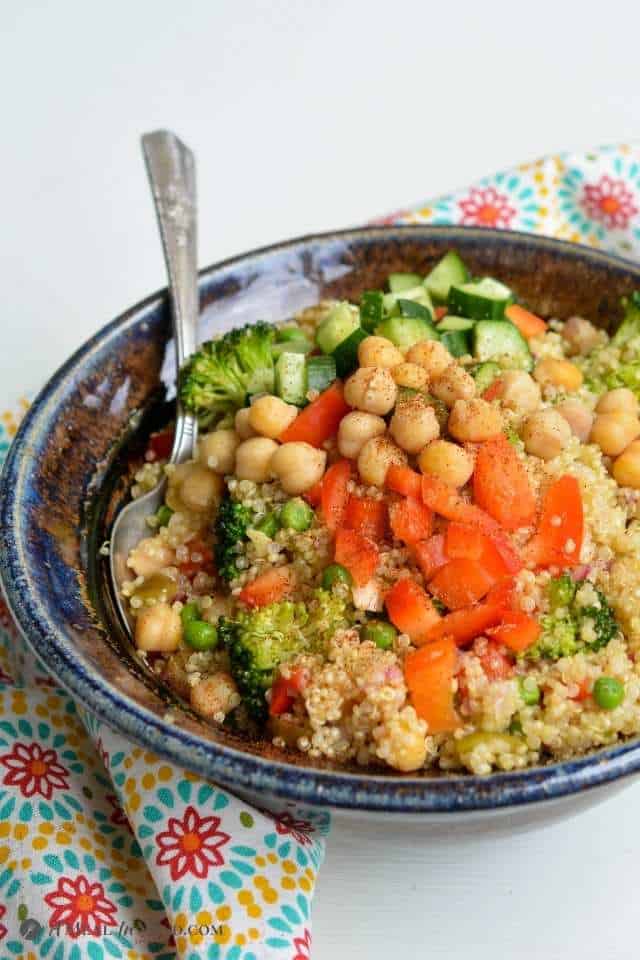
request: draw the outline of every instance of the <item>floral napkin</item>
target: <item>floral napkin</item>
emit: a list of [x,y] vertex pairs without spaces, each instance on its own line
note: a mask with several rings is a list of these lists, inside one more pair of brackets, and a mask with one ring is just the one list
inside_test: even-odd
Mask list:
[[[323,857],[330,816],[323,811],[303,810],[285,804],[275,817],[250,806],[224,790],[132,744],[76,706],[22,644],[4,607],[0,605],[0,960],[106,960],[110,958],[170,960],[309,960],[311,953],[310,910],[316,874]],[[605,248],[628,257],[640,256],[640,145],[618,145],[587,153],[550,156],[480,180],[478,184],[381,219],[377,223],[451,223],[532,231]],[[0,461],[5,455],[25,404],[0,417]]]

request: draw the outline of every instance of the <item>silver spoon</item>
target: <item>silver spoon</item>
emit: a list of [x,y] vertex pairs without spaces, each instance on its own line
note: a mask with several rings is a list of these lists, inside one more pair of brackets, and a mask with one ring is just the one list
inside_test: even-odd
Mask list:
[[[142,136],[142,146],[147,172],[153,195],[167,269],[176,360],[176,375],[190,355],[196,350],[199,305],[197,278],[197,218],[195,164],[193,155],[174,133],[160,130]],[[165,477],[153,490],[129,503],[119,514],[112,529],[109,554],[111,578],[118,608],[124,624],[132,633],[132,622],[122,598],[122,584],[133,576],[126,563],[130,551],[141,539],[151,534],[147,518],[156,513],[164,501],[166,482]],[[178,392],[176,404],[175,438],[169,462],[178,464],[194,457],[197,434],[197,420],[183,409]]]

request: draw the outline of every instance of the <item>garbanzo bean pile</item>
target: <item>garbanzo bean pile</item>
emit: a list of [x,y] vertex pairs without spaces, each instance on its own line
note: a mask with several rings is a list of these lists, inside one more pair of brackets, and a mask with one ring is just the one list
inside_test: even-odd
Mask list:
[[566,758],[640,731],[640,294],[624,303],[625,319],[612,337],[577,315],[563,322],[537,317],[497,278],[472,279],[459,256],[450,251],[427,276],[393,274],[387,291],[365,291],[359,304],[323,301],[277,329],[259,322],[204,344],[181,373],[180,398],[201,422],[196,461],[170,466],[171,430],[151,436],[144,466],[135,476],[134,496],[154,487],[164,470],[168,479],[165,505],[149,521],[150,533],[129,555],[131,578],[123,588],[134,619],[138,655],[201,716],[319,758],[410,772],[433,766],[482,774]]

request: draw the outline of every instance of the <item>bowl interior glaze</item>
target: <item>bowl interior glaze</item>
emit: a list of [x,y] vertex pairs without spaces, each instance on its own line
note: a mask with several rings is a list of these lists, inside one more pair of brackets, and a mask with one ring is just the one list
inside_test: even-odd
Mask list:
[[[0,569],[9,604],[30,644],[60,682],[90,710],[134,740],[225,785],[265,798],[269,795],[337,807],[405,813],[477,810],[526,803],[564,795],[629,774],[640,768],[640,748],[633,740],[570,762],[484,778],[432,774],[402,776],[341,769],[248,740],[206,724],[185,709],[174,709],[171,723],[165,718],[172,696],[137,666],[113,609],[98,552],[126,490],[121,465],[138,450],[145,432],[162,418],[174,390],[167,292],[163,291],[124,313],[79,349],[46,385],[27,414],[8,458],[1,489]],[[284,319],[324,297],[358,298],[363,289],[381,286],[390,271],[426,272],[447,249],[456,248],[475,274],[493,274],[508,283],[535,311],[563,318],[577,312],[603,325],[615,323],[620,313],[620,297],[640,285],[640,267],[609,255],[542,237],[473,228],[415,226],[359,229],[299,239],[241,256],[201,271],[201,338],[248,321]]]

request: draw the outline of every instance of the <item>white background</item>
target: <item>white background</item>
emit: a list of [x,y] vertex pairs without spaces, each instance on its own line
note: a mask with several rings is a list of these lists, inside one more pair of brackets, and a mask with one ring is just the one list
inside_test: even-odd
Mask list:
[[[163,266],[138,145],[139,133],[160,126],[173,127],[198,154],[201,216],[200,257],[203,264],[260,244],[313,230],[348,225],[471,182],[484,174],[546,152],[633,139],[640,131],[639,41],[640,7],[637,3],[512,2],[315,2],[204,2],[53,0],[0,0],[0,191],[1,389],[9,395],[37,385],[85,338],[120,310],[164,283]],[[334,829],[316,897],[314,960],[377,960],[408,957],[609,960],[636,957],[640,789],[632,788],[593,812],[533,835],[457,842],[453,825],[436,842],[381,826]]]

